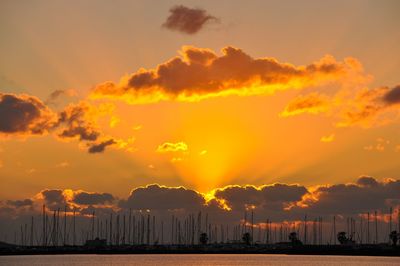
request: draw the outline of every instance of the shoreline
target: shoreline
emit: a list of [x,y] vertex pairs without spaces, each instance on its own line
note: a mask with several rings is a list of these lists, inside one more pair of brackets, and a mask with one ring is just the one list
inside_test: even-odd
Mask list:
[[205,246],[195,245],[191,246],[165,245],[150,246],[144,245],[136,246],[116,246],[94,247],[79,246],[51,247],[14,247],[0,248],[0,256],[21,255],[58,255],[89,254],[107,255],[116,254],[271,254],[294,255],[327,255],[350,256],[373,256],[400,257],[400,247],[368,245],[362,246],[343,246],[337,245],[311,246],[280,247],[272,245],[253,246],[237,245],[210,245]]

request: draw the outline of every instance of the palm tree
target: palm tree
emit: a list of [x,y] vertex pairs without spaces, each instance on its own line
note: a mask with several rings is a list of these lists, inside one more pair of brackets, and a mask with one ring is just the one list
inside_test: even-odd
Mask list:
[[399,235],[398,235],[397,231],[392,231],[389,236],[390,240],[391,239],[393,247],[394,246],[398,245],[397,244]]
[[289,235],[289,240],[291,241],[292,245],[302,245],[302,242],[298,239],[297,234],[296,232],[291,232]]
[[206,245],[209,239],[208,238],[207,234],[205,233],[201,233],[200,236],[199,240],[202,245]]
[[347,243],[349,239],[347,238],[346,233],[347,232],[340,232],[337,234],[337,238],[340,244],[342,244],[342,245]]
[[292,242],[296,242],[298,240],[297,237],[297,233],[295,232],[291,232],[289,235],[289,240]]
[[243,242],[247,245],[250,245],[252,240],[252,238],[250,234],[250,233],[247,232],[243,234],[242,238]]

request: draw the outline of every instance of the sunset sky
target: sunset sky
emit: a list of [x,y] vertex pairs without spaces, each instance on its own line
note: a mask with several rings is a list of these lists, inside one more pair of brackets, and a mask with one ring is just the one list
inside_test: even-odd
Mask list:
[[[238,188],[270,188],[278,183],[297,190],[297,196],[281,199],[286,207],[300,208],[310,200],[309,209],[325,195],[328,206],[332,201],[344,204],[328,191],[338,185],[350,189],[337,196],[343,199],[355,189],[365,190],[360,203],[374,193],[382,204],[371,206],[354,206],[362,210],[400,206],[400,16],[400,2],[396,0],[372,1],[227,1],[39,1],[22,1],[2,0],[0,4],[0,197],[3,217],[10,212],[15,216],[24,199],[35,201],[45,199],[43,190],[60,190],[70,202],[78,191],[110,194],[112,199],[101,201],[123,208],[133,190],[156,183],[166,190],[181,186],[207,199],[221,195],[234,185]],[[231,197],[221,196],[230,208],[237,205]],[[131,207],[151,209],[153,205],[143,206],[133,201]],[[255,203],[238,194],[244,206]],[[323,201],[314,211],[325,210]]]

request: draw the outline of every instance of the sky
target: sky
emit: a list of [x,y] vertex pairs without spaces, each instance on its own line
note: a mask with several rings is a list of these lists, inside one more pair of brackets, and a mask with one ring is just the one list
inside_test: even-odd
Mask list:
[[[356,213],[399,206],[400,197],[399,165],[400,58],[399,1],[360,1],[113,1],[20,1],[2,0],[0,7],[0,168],[2,217],[16,219],[37,210],[37,202],[45,202],[49,206],[56,201],[47,200],[44,191],[57,191],[59,205],[68,203],[82,211],[90,207],[120,210],[126,208],[155,209],[143,203],[160,201],[156,191],[165,190],[167,194],[180,187],[194,197],[194,206],[213,208],[213,200],[222,211],[239,210],[251,206],[269,211],[270,195],[264,189],[281,185],[289,190],[277,192],[276,219],[297,219],[302,207],[311,213],[323,212],[325,205],[333,213]],[[107,193],[108,199],[78,204],[74,197],[83,191],[94,197]],[[353,193],[353,189],[363,191],[349,211],[342,200]],[[195,208],[180,205],[179,199],[166,205],[165,210]],[[252,193],[239,194],[252,189],[259,191],[262,199],[254,201]],[[149,193],[147,200],[133,196],[142,189]],[[365,200],[372,194],[378,196],[378,205]],[[296,218],[282,212],[291,209]],[[221,196],[224,191],[233,198]]]

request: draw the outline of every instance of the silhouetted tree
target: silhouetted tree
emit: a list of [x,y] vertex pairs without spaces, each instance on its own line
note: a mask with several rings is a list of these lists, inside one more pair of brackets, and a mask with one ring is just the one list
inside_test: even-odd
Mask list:
[[247,245],[250,245],[252,240],[252,238],[250,234],[250,233],[247,232],[243,234],[242,238],[243,242]]
[[340,232],[337,234],[337,238],[340,244],[342,244],[342,245],[347,243],[349,239],[347,238],[346,233],[347,232]]
[[288,235],[290,236],[288,237],[292,244],[295,245],[302,245],[302,242],[298,239],[297,234],[296,232],[292,232]]
[[201,233],[200,236],[199,240],[202,245],[206,245],[209,239],[208,238],[207,234],[205,233]]
[[392,231],[389,236],[392,242],[392,245],[395,246],[397,245],[399,235],[398,235],[397,231]]
[[297,237],[297,233],[295,232],[291,232],[289,235],[289,240],[292,242],[294,242],[298,240]]

